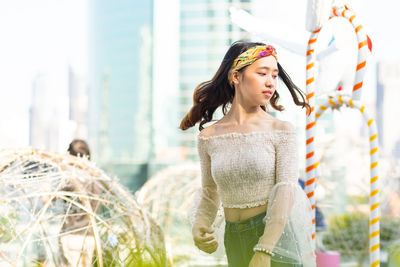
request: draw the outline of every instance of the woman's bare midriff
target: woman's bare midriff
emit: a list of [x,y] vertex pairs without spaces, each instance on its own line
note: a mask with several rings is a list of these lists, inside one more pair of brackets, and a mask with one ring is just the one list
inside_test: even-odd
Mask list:
[[266,211],[268,203],[260,206],[248,208],[224,208],[225,219],[230,222],[239,222],[247,219],[257,215]]

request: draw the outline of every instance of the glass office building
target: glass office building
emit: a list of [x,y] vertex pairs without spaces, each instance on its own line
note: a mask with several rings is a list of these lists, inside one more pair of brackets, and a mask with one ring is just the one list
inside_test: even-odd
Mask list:
[[134,191],[147,178],[146,165],[152,153],[152,114],[151,110],[152,76],[152,39],[153,1],[129,1],[119,0],[115,1],[99,0],[92,0],[89,7],[90,27],[90,56],[89,131],[89,141],[96,161],[107,171],[117,176]]
[[[217,70],[228,47],[235,41],[249,39],[249,34],[231,23],[229,9],[233,5],[243,9],[251,13],[252,7],[251,1],[216,0],[212,1],[206,0],[180,0],[180,52],[179,81],[180,97],[179,102],[181,118],[189,111],[193,103],[193,92],[195,87],[201,82],[211,79]],[[181,144],[188,148],[187,153],[187,159],[197,159],[197,154],[195,144],[198,131],[198,125],[182,133],[181,134]],[[220,108],[215,114],[214,119],[220,119],[222,112]]]

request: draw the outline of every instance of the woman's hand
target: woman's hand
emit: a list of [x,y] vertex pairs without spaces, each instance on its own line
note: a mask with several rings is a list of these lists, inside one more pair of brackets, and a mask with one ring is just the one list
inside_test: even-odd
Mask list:
[[271,257],[268,255],[264,253],[256,251],[251,260],[249,264],[249,267],[270,267],[271,265]]
[[206,236],[206,234],[211,234],[215,231],[211,228],[210,228],[203,226],[198,226],[200,227],[195,227],[192,229],[193,239],[196,246],[201,250],[207,253],[212,253],[216,251],[218,246],[218,242],[216,240],[214,236]]

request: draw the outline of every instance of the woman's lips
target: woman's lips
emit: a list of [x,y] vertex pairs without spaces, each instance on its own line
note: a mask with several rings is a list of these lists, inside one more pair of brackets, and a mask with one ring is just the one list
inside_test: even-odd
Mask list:
[[269,97],[273,95],[271,94],[273,93],[266,91],[263,92],[264,95]]

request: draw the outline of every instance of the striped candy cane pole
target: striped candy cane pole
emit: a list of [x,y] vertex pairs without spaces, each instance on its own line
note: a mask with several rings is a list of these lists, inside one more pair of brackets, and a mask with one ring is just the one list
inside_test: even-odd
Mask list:
[[309,104],[311,108],[310,114],[306,118],[306,172],[305,191],[310,201],[313,210],[312,215],[313,230],[312,237],[314,243],[315,241],[315,198],[314,194],[315,182],[315,169],[317,165],[316,157],[314,152],[315,122],[315,95],[314,91],[315,83],[315,62],[316,58],[315,53],[315,45],[320,29],[319,29],[312,32],[308,43],[306,56],[306,63],[307,61],[306,70],[306,96]]
[[354,83],[353,87],[352,96],[353,101],[360,101],[361,97],[364,75],[365,75],[366,67],[367,60],[370,53],[368,50],[368,47],[371,51],[371,43],[363,27],[360,23],[359,20],[352,10],[350,10],[345,7],[338,8],[332,8],[332,17],[342,17],[348,20],[352,25],[354,27],[357,38],[358,44],[358,55],[356,71]]
[[317,120],[321,116],[324,111],[329,107],[344,105],[360,110],[368,126],[369,131],[370,153],[370,186],[369,203],[370,207],[369,224],[369,245],[370,267],[375,267],[380,266],[380,238],[379,223],[380,219],[379,196],[378,164],[378,137],[376,124],[373,118],[369,114],[363,105],[358,101],[354,101],[348,97],[343,97],[339,95],[336,99],[329,99],[327,103],[319,107],[315,115]]
[[[315,76],[314,67],[316,58],[315,53],[315,44],[321,29],[317,29],[311,33],[307,48],[306,69],[306,91],[308,100],[311,108],[311,112],[309,116],[307,116],[306,123],[306,179],[305,190],[313,208],[313,228],[314,228],[312,237],[315,241],[315,198],[314,194],[316,175],[316,169],[319,163],[316,158],[314,145],[315,139],[315,89]],[[357,35],[358,43],[358,59],[356,71],[355,83],[354,83],[352,96],[355,100],[359,100],[361,97],[362,86],[365,73],[365,69],[368,53],[367,47],[369,40],[362,27],[359,23],[354,13],[345,7],[333,8],[331,18],[335,16],[341,16],[347,18],[353,26]]]

